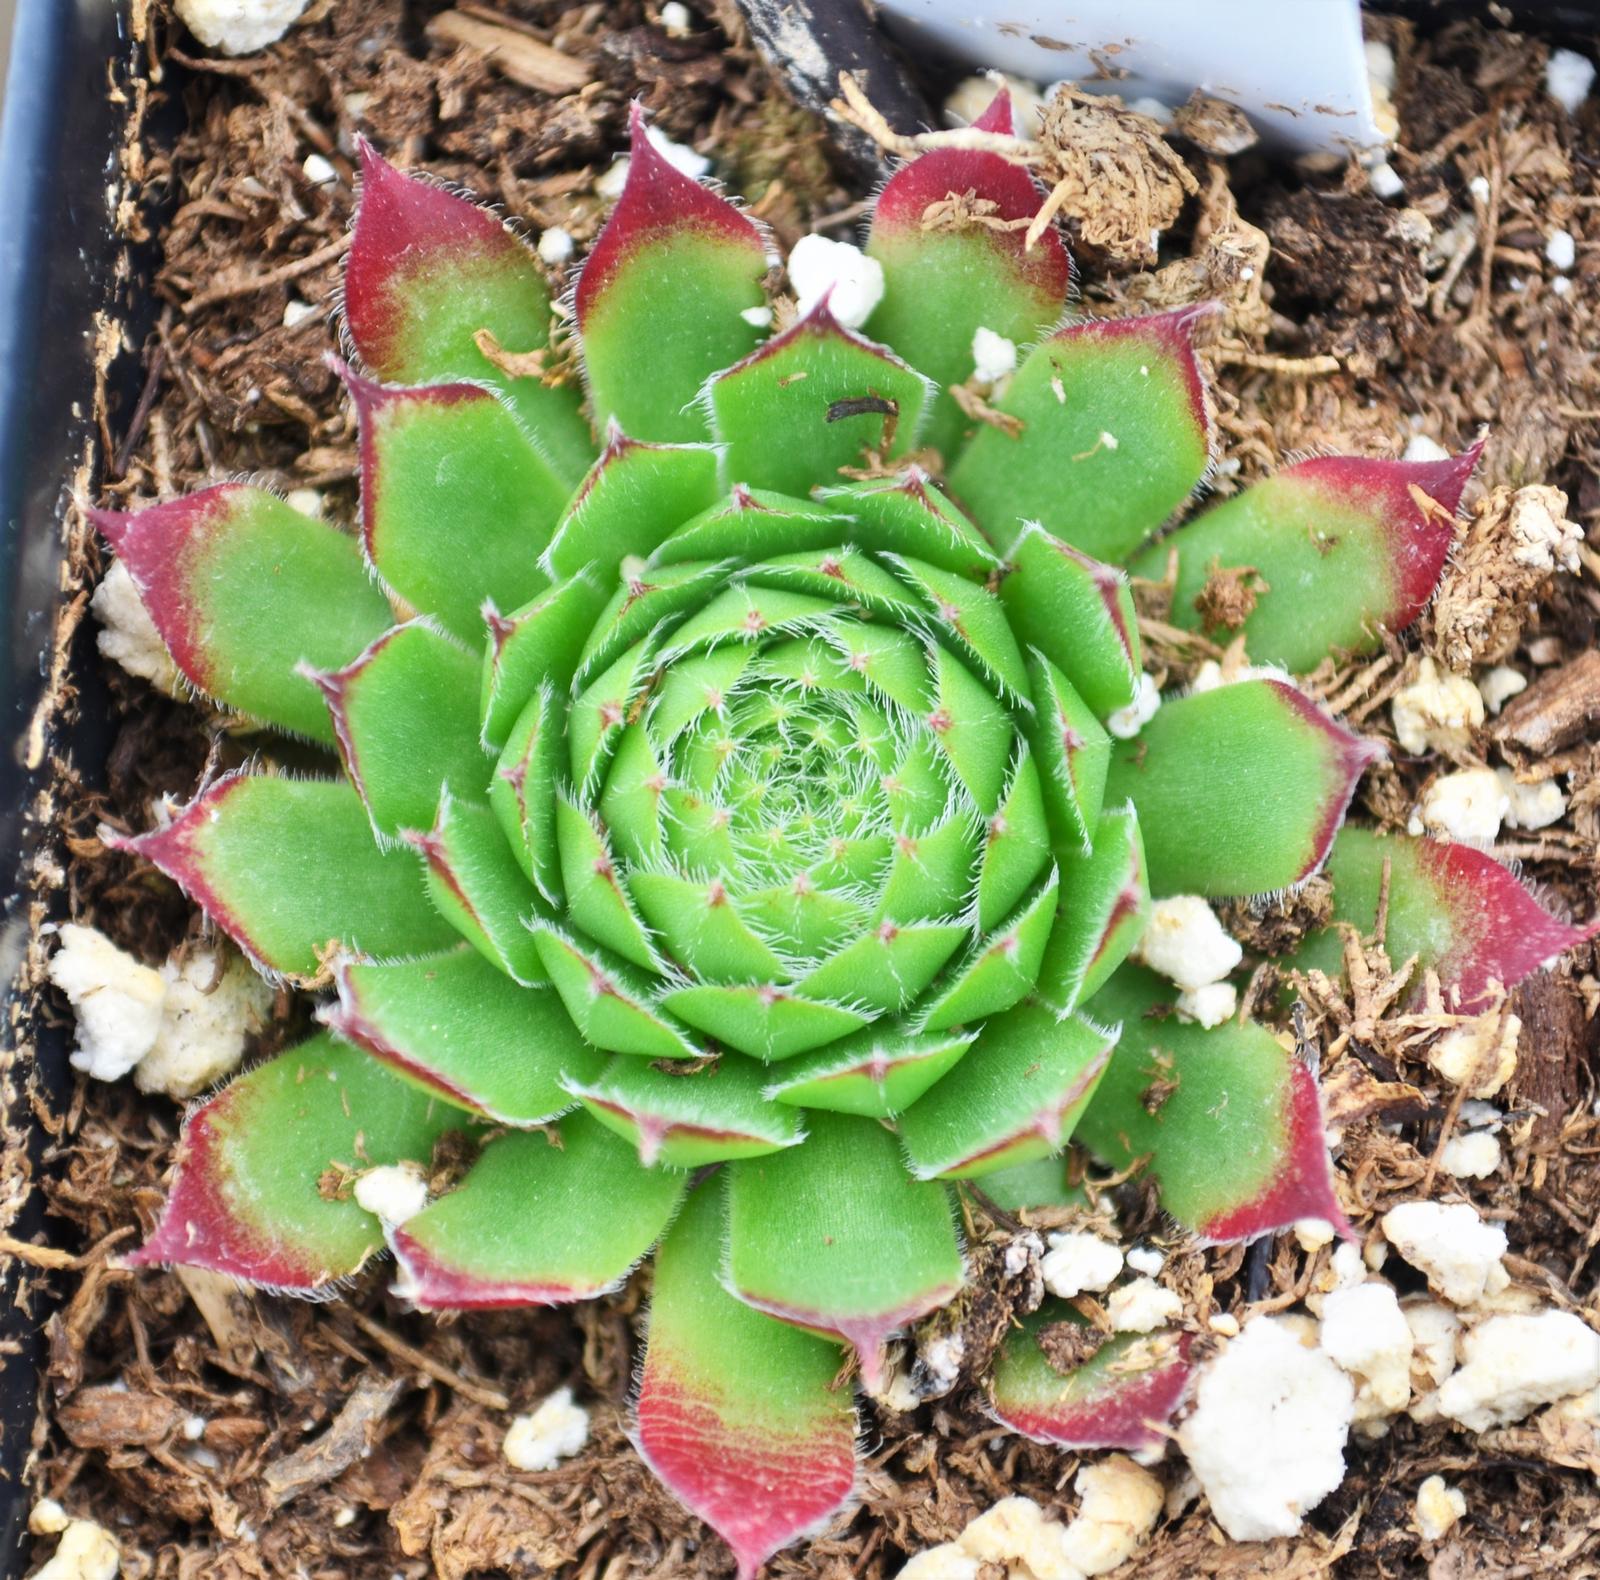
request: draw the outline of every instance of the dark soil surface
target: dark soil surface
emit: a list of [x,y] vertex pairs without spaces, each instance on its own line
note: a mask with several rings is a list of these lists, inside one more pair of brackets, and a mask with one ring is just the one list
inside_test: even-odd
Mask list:
[[[377,1265],[325,1306],[240,1292],[212,1278],[121,1271],[114,1257],[154,1225],[182,1116],[171,1101],[82,1080],[63,1112],[45,1112],[51,1249],[10,1246],[37,1269],[30,1298],[48,1317],[51,1355],[31,1486],[115,1532],[128,1576],[376,1580],[554,1572],[587,1580],[733,1574],[727,1550],[664,1495],[630,1450],[623,1428],[644,1284],[591,1307],[434,1321],[404,1311]],[[122,84],[136,109],[153,93],[180,105],[175,141],[133,133],[125,163],[125,229],[155,237],[160,328],[144,347],[145,399],[107,411],[96,491],[102,501],[151,501],[239,472],[319,494],[334,518],[354,516],[354,422],[322,355],[338,345],[332,307],[353,200],[353,139],[476,190],[533,230],[560,223],[584,246],[603,215],[592,184],[625,139],[626,104],[637,95],[667,134],[712,156],[716,171],[787,244],[818,225],[849,236],[863,208],[816,121],[794,109],[746,43],[732,0],[692,0],[690,36],[668,37],[653,3],[508,0],[453,8],[508,35],[498,62],[453,42],[443,0],[320,0],[283,43],[244,61],[205,58],[158,1],[135,3],[147,50],[143,85]],[[1226,305],[1212,346],[1223,459],[1215,487],[1226,492],[1309,449],[1396,455],[1416,428],[1455,450],[1489,425],[1489,448],[1471,495],[1491,524],[1502,484],[1554,483],[1600,545],[1600,100],[1571,120],[1543,92],[1544,45],[1499,29],[1456,25],[1425,40],[1381,23],[1397,52],[1401,199],[1381,203],[1360,171],[1309,174],[1246,153],[1226,163],[1176,143],[1196,182],[1152,270],[1074,234],[1090,308],[1112,312],[1214,296]],[[1525,1027],[1502,1169],[1486,1181],[1449,1181],[1433,1160],[1457,1113],[1381,999],[1317,1005],[1306,1029],[1327,1050],[1359,1019],[1326,1070],[1344,1205],[1362,1231],[1396,1198],[1460,1190],[1511,1236],[1511,1271],[1553,1304],[1597,1314],[1600,1123],[1592,1112],[1600,982],[1586,951],[1514,996]],[[1378,1442],[1351,1441],[1349,1477],[1292,1542],[1228,1544],[1168,1462],[1169,1515],[1129,1575],[1466,1576],[1600,1574],[1596,1442],[1527,1426],[1476,1440],[1400,1416]],[[1482,554],[1463,549],[1438,606],[1413,638],[1362,664],[1324,666],[1312,683],[1362,729],[1388,734],[1388,700],[1427,649],[1516,664],[1580,722],[1543,751],[1485,730],[1464,757],[1570,776],[1568,816],[1500,847],[1559,909],[1590,914],[1600,853],[1600,713],[1581,665],[1600,617],[1600,555],[1550,586],[1517,581],[1489,535]],[[113,671],[116,737],[106,764],[61,762],[59,859],[38,880],[52,916],[91,923],[152,964],[201,925],[167,881],[99,844],[96,827],[146,828],[156,797],[189,798],[208,764],[243,759],[256,740]],[[823,1538],[774,1561],[774,1576],[883,1579],[1001,1496],[1022,1491],[1059,1510],[1077,1461],[996,1429],[968,1387],[912,1415],[867,1418],[861,1506]],[[1328,1257],[1284,1237],[1258,1255],[1175,1250],[1167,1266],[1197,1330],[1215,1312],[1287,1307],[1315,1285]],[[589,1448],[549,1473],[515,1473],[499,1452],[507,1418],[568,1383],[594,1414]],[[1367,780],[1357,816],[1399,827],[1439,762],[1399,754]],[[1423,1544],[1411,1522],[1417,1484],[1438,1471],[1467,1493],[1468,1516],[1442,1544]],[[1176,683],[1215,649],[1162,637],[1158,588],[1148,609],[1151,653]],[[529,86],[550,57],[516,65],[518,37],[557,47],[583,86]],[[75,590],[94,585],[102,551],[79,518],[71,521]],[[1577,262],[1563,295],[1543,251],[1556,226],[1577,237]],[[1121,1200],[1124,1232],[1164,1232],[1149,1201],[1131,1186]],[[99,662],[80,597],[62,634],[81,665]],[[305,1008],[284,995],[269,1044],[298,1030]],[[46,989],[38,1013],[62,1020],[66,1005]]]

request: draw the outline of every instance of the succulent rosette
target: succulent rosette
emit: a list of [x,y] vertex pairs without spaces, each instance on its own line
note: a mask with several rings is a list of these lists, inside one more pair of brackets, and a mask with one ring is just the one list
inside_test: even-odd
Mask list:
[[[956,1182],[978,1176],[993,1201],[1059,1200],[1069,1136],[1116,1166],[1144,1158],[1171,1216],[1206,1240],[1248,1238],[1312,1214],[1338,1222],[1313,1075],[1268,1031],[1244,1022],[1207,1030],[1166,1016],[1173,991],[1126,961],[1157,894],[1243,895],[1290,888],[1326,862],[1359,774],[1377,753],[1286,681],[1267,677],[1166,701],[1145,722],[1139,631],[1125,570],[1204,479],[1213,442],[1190,310],[1116,321],[1064,321],[1070,261],[1055,231],[1024,243],[1041,198],[1025,169],[994,152],[941,148],[901,168],[878,197],[868,246],[887,288],[861,331],[837,322],[826,297],[770,332],[767,239],[733,204],[668,164],[636,121],[627,182],[562,318],[533,254],[488,211],[367,154],[343,302],[360,430],[361,504],[357,536],[240,483],[100,521],[187,681],[217,704],[329,750],[329,772],[306,778],[260,766],[214,781],[166,825],[123,843],[181,884],[263,971],[324,992],[321,1033],[245,1074],[190,1115],[168,1209],[136,1262],[197,1264],[280,1290],[327,1293],[387,1244],[418,1307],[460,1309],[585,1300],[614,1288],[654,1249],[653,1300],[636,1404],[637,1444],[667,1486],[729,1540],[744,1573],[847,1501],[855,1480],[856,1413],[837,1377],[843,1344],[876,1390],[889,1337],[955,1298],[965,1278]],[[1178,556],[1181,610],[1217,564],[1254,567],[1265,587],[1243,629],[1253,660],[1299,670],[1414,619],[1440,575],[1472,455],[1437,464],[1304,461],[1196,516],[1149,553]],[[1493,862],[1453,887],[1408,856],[1391,867],[1390,931],[1415,913],[1428,962],[1474,993],[1571,941]],[[1182,1356],[1118,1367],[1111,1349],[1065,1384],[1025,1330],[1006,1346],[993,1389],[996,1413],[1035,1437],[1144,1445],[1183,1389]],[[449,1132],[477,1147],[466,1173],[405,1221],[381,1221],[353,1199],[350,1181],[377,1166],[428,1162]],[[1023,349],[1014,374],[973,400],[973,338],[981,328]],[[1353,919],[1375,895],[1371,849],[1341,844]],[[1011,131],[1003,95],[980,126]]]

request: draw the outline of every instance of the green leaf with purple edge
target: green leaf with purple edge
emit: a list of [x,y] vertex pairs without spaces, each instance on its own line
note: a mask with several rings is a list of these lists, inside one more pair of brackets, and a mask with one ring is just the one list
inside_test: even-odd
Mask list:
[[1289,888],[1317,870],[1325,859],[1363,771],[1385,754],[1381,743],[1352,734],[1292,685],[1274,680],[1248,680],[1164,702],[1137,737],[1115,743],[1106,791],[1110,803],[1132,802],[1138,812],[1152,891],[1158,894],[1247,895]]
[[1061,1150],[1092,1097],[1117,1041],[1117,1028],[1106,1029],[1080,1016],[1059,1017],[1050,1007],[1030,1002],[984,1020],[972,1051],[951,1073],[899,1118],[901,1134],[914,1175],[920,1179],[974,1177]]
[[[1238,628],[1215,631],[1219,637],[1241,633],[1255,662],[1281,664],[1296,672],[1310,671],[1331,651],[1369,652],[1378,648],[1381,631],[1401,632],[1417,618],[1436,588],[1456,538],[1452,517],[1483,446],[1479,444],[1448,461],[1410,462],[1334,456],[1305,459],[1219,503],[1183,526],[1135,563],[1136,575],[1165,577],[1169,555],[1176,552],[1179,566],[1170,619],[1182,629],[1200,630],[1204,622],[1195,604],[1214,568],[1255,571],[1260,583],[1253,610]],[[1420,490],[1438,509],[1423,508],[1412,489]]]
[[308,977],[318,974],[330,942],[355,953],[389,957],[442,950],[456,941],[456,933],[430,904],[413,856],[403,849],[381,849],[374,841],[367,813],[354,789],[344,781],[299,780],[240,772],[215,781],[166,825],[142,836],[109,838],[108,844],[148,860],[178,884],[264,970]]
[[[1334,917],[1369,935],[1375,928],[1381,894],[1387,889],[1385,946],[1396,967],[1416,955],[1415,992],[1420,993],[1423,971],[1436,971],[1447,1002],[1471,1013],[1492,1003],[1495,984],[1508,990],[1600,931],[1600,918],[1577,927],[1549,913],[1508,869],[1483,852],[1464,845],[1398,836],[1384,837],[1365,829],[1346,828],[1336,837],[1326,871],[1333,885]],[[1336,929],[1310,936],[1294,958],[1301,968],[1317,967],[1337,977],[1342,970],[1343,943]]]
[[543,1124],[574,1107],[563,1081],[597,1077],[606,1059],[584,1043],[553,990],[523,989],[472,946],[463,942],[447,953],[394,962],[337,961],[335,971],[338,1001],[321,1006],[318,1018],[338,1036],[362,1048],[398,1074],[445,1101],[500,1123],[521,1127]]
[[1126,573],[1095,561],[1032,522],[1025,522],[1008,550],[1008,564],[1000,590],[1012,628],[1020,640],[1035,649],[1072,678],[1072,684],[1100,719],[1131,704],[1137,688],[1142,661],[1136,614]]
[[[708,437],[707,417],[695,403],[707,378],[748,354],[760,335],[750,316],[766,305],[761,281],[767,270],[765,243],[757,227],[730,203],[673,167],[649,139],[637,104],[630,117],[630,161],[623,191],[583,267],[574,296],[586,374],[597,424],[603,428],[614,418],[628,435],[656,442],[694,442]],[[648,347],[649,377],[641,377],[641,347]]]
[[964,1029],[942,1032],[913,1032],[900,1025],[877,1025],[832,1042],[786,1065],[778,1078],[764,1089],[768,1098],[779,1103],[875,1118],[889,1118],[907,1109],[953,1068],[974,1042],[978,1031]]
[[540,900],[516,860],[490,807],[456,797],[447,786],[440,798],[436,818],[428,831],[408,830],[402,835],[421,857],[429,894],[442,917],[489,961],[521,986],[537,986],[549,981],[528,924],[542,911]]
[[1051,862],[1051,841],[1043,787],[1026,739],[1019,741],[1004,791],[985,831],[976,892],[978,926],[986,931],[995,927],[1025,895]]
[[520,355],[548,348],[552,316],[549,288],[533,256],[490,212],[439,185],[395,169],[361,141],[362,187],[344,278],[343,309],[350,336],[364,364],[383,381],[415,385],[469,380],[500,388],[529,429],[540,434],[564,487],[573,487],[595,453],[576,385],[550,386],[535,377],[511,377],[480,348],[476,336],[487,329],[501,350]]
[[606,600],[599,574],[590,571],[559,583],[506,617],[490,606],[483,611],[491,634],[485,653],[480,699],[483,741],[494,750],[504,748],[532,699],[547,687],[556,693],[561,721],[565,721],[565,694],[576,673],[584,641]]
[[734,1055],[701,1069],[686,1068],[678,1074],[635,1058],[616,1056],[595,1078],[570,1080],[567,1088],[597,1120],[638,1147],[640,1165],[692,1169],[732,1159],[760,1156],[800,1144],[806,1137],[798,1112],[763,1099],[764,1069],[753,1060]]
[[695,984],[671,988],[662,995],[661,1006],[686,1025],[746,1055],[769,1063],[784,1060],[828,1044],[867,1024],[867,1016],[855,1008],[813,997],[777,984]]
[[561,1304],[593,1298],[618,1285],[658,1239],[678,1208],[689,1176],[666,1168],[641,1169],[634,1149],[585,1112],[565,1116],[553,1132],[509,1132],[489,1141],[461,1185],[389,1233],[401,1271],[400,1289],[421,1309],[478,1309]]
[[1058,538],[1099,559],[1119,561],[1141,545],[1187,500],[1210,464],[1210,422],[1205,388],[1192,348],[1192,327],[1206,310],[1190,308],[1149,317],[1090,321],[1060,330],[1030,352],[994,406],[1021,424],[1021,432],[983,423],[950,472],[950,487],[1005,553],[1026,521],[1036,521]]
[[384,841],[432,820],[444,784],[451,783],[467,796],[482,796],[493,766],[480,741],[475,715],[480,663],[475,655],[423,618],[392,628],[342,670],[311,675],[325,695],[343,765],[368,810],[375,833]]
[[591,1045],[613,1052],[652,1058],[695,1059],[705,1051],[658,1001],[660,979],[633,966],[590,941],[544,922],[536,926],[532,934],[543,966],[578,1029]]
[[460,1110],[430,1097],[361,1052],[320,1034],[245,1073],[188,1115],[183,1126],[176,1177],[157,1230],[127,1261],[136,1267],[174,1264],[202,1268],[270,1288],[320,1294],[357,1271],[384,1243],[379,1221],[356,1205],[347,1188],[327,1189],[329,1179],[407,1160],[429,1166],[434,1145],[446,1131],[470,1123]]
[[390,606],[368,576],[355,541],[337,528],[299,513],[264,489],[229,483],[135,512],[91,511],[91,519],[126,564],[143,603],[180,672],[195,688],[251,717],[330,745],[335,736],[320,694],[299,667],[339,668],[394,622]]
[[1043,883],[995,931],[974,941],[966,956],[955,964],[914,1012],[914,1020],[921,1029],[936,1031],[978,1023],[1015,1005],[1032,992],[1055,920],[1060,883],[1056,869],[1052,868]]
[[385,585],[411,608],[434,617],[452,634],[475,645],[482,639],[484,601],[515,608],[533,597],[547,582],[536,561],[557,523],[568,493],[513,415],[492,393],[472,384],[390,389],[343,370],[360,425],[362,535],[368,558]]
[[917,558],[976,582],[985,582],[999,569],[1000,561],[980,532],[931,481],[927,472],[913,463],[895,477],[841,483],[815,489],[817,499],[852,520],[852,540],[860,547]]
[[740,1580],[750,1580],[777,1550],[820,1526],[848,1503],[855,1483],[856,1421],[850,1390],[835,1386],[839,1355],[832,1344],[750,1309],[722,1290],[719,1277],[724,1231],[721,1188],[713,1181],[694,1192],[658,1250],[645,1353],[635,1405],[635,1441],[646,1462],[673,1495],[720,1534],[734,1552]]
[[546,685],[529,702],[513,728],[490,783],[489,801],[515,859],[548,905],[558,909],[563,903],[559,851],[555,835],[556,794],[565,774],[566,743],[564,738],[565,710],[553,687]]
[[716,439],[725,447],[723,465],[725,480],[803,497],[817,479],[833,479],[843,468],[861,465],[869,451],[888,459],[912,449],[932,391],[926,379],[889,351],[840,326],[824,302],[743,360],[710,378],[705,395]]
[[1103,803],[1113,754],[1111,738],[1066,675],[1044,655],[1032,650],[1028,658],[1034,712],[1024,725],[1038,767],[1053,850],[1060,859],[1088,851]]
[[[1072,1183],[1069,1176],[1077,1154],[1071,1149],[1065,1152],[1053,1154],[986,1173],[975,1189],[983,1200],[1005,1211],[1024,1212],[1037,1208],[1090,1205],[1087,1191],[1081,1183]],[[970,1194],[975,1188],[970,1181],[961,1188]]]
[[1093,1012],[1122,1019],[1122,1038],[1088,1110],[1079,1123],[1075,1138],[1113,1168],[1124,1169],[1144,1158],[1165,1210],[1208,1243],[1250,1240],[1311,1216],[1329,1221],[1341,1234],[1350,1232],[1335,1197],[1319,1092],[1313,1072],[1261,1025],[1231,1021],[1211,1030],[1180,1021],[1171,1009],[1177,990],[1147,971],[1124,965],[1093,998]]
[[[870,335],[894,346],[942,387],[963,382],[974,373],[973,340],[980,326],[1023,347],[1059,320],[1071,282],[1071,263],[1053,226],[1029,249],[1021,222],[1034,218],[1043,197],[1028,171],[995,152],[968,149],[939,149],[922,155],[895,172],[877,198],[866,250],[884,268],[885,294],[866,325]],[[922,440],[952,462],[971,421],[949,395],[941,390]],[[1003,87],[974,126],[977,130],[1012,136],[1014,129],[1010,95]]]
[[1041,1329],[1061,1322],[1087,1328],[1087,1320],[1065,1302],[1050,1301],[1007,1332],[995,1362],[989,1393],[992,1413],[1004,1425],[1030,1439],[1075,1450],[1121,1449],[1133,1452],[1161,1451],[1170,1435],[1165,1428],[1186,1390],[1191,1371],[1187,1358],[1190,1335],[1175,1333],[1111,1335],[1086,1362],[1064,1373],[1052,1366],[1038,1342]]
[[749,1306],[805,1328],[831,1335],[855,1347],[868,1389],[882,1387],[885,1343],[890,1335],[949,1301],[962,1285],[964,1274],[948,1190],[942,1183],[908,1178],[895,1137],[875,1120],[820,1112],[811,1113],[807,1145],[728,1165],[728,1288]]
[[1061,903],[1037,976],[1038,995],[1062,1014],[1088,1001],[1130,952],[1142,934],[1151,908],[1144,852],[1136,813],[1131,805],[1103,813],[1096,830],[1091,852],[1067,854],[1061,861]]

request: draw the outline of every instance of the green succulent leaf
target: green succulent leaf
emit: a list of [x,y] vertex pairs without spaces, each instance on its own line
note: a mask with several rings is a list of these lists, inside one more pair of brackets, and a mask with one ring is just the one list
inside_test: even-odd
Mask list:
[[836,1041],[786,1066],[780,1077],[766,1088],[766,1095],[777,1103],[885,1119],[904,1111],[953,1068],[976,1039],[977,1031],[911,1032],[902,1026],[880,1025]]
[[1043,1329],[1058,1323],[1087,1328],[1087,1320],[1065,1302],[1049,1301],[1007,1333],[996,1360],[991,1388],[992,1413],[1005,1425],[1031,1439],[1077,1450],[1118,1448],[1134,1452],[1161,1451],[1169,1436],[1164,1429],[1181,1400],[1192,1372],[1187,1360],[1188,1336],[1171,1333],[1114,1335],[1106,1339],[1086,1362],[1064,1373],[1049,1362],[1038,1338]]
[[253,718],[330,745],[335,737],[323,700],[302,667],[336,669],[356,656],[394,620],[388,604],[368,578],[355,541],[331,525],[302,515],[263,489],[230,483],[130,514],[94,510],[91,517],[125,563],[144,604],[180,672],[195,688]]
[[[1070,1150],[1015,1164],[983,1174],[979,1189],[982,1199],[1006,1211],[1023,1212],[1037,1208],[1089,1205],[1088,1193],[1082,1184],[1070,1182],[1075,1155]],[[974,1188],[969,1184],[962,1189],[970,1191]]]
[[[587,378],[597,423],[603,426],[615,419],[625,432],[645,440],[678,443],[706,439],[708,422],[694,402],[707,378],[747,354],[758,342],[757,315],[766,304],[761,282],[767,267],[764,241],[756,226],[728,202],[675,169],[649,140],[637,105],[631,117],[630,161],[623,192],[580,274],[575,300]],[[648,376],[642,376],[640,354],[648,346]]]
[[1248,680],[1165,702],[1136,738],[1116,743],[1105,794],[1112,805],[1130,800],[1139,814],[1152,890],[1158,894],[1246,895],[1291,887],[1316,870],[1326,858],[1362,772],[1384,754],[1381,745],[1348,732],[1294,686],[1274,680]]
[[381,958],[431,952],[449,947],[458,936],[430,905],[413,857],[405,850],[376,846],[364,806],[350,784],[239,772],[216,781],[165,826],[134,838],[115,838],[109,843],[148,860],[173,880],[265,971],[310,977],[317,974],[331,945]]
[[570,935],[547,923],[536,924],[532,937],[546,972],[580,1032],[594,1047],[651,1058],[694,1058],[703,1053],[686,1030],[658,1003],[651,976],[581,937]]
[[1070,853],[1062,859],[1061,903],[1037,975],[1038,994],[1060,1013],[1066,1014],[1089,1000],[1130,952],[1143,933],[1150,909],[1150,895],[1137,814],[1131,805],[1103,813],[1095,831],[1092,849],[1086,853]]
[[724,1291],[719,1277],[724,1233],[722,1191],[711,1183],[694,1192],[658,1251],[645,1355],[635,1408],[636,1442],[650,1467],[676,1497],[720,1534],[735,1554],[740,1580],[750,1580],[773,1553],[808,1530],[818,1527],[849,1500],[855,1481],[856,1418],[849,1391],[834,1386],[839,1357],[832,1344],[751,1310]]
[[1095,1013],[1120,1017],[1124,1031],[1094,1100],[1078,1127],[1077,1138],[1110,1165],[1121,1170],[1142,1159],[1157,1184],[1163,1207],[1181,1224],[1212,1244],[1253,1239],[1307,1217],[1323,1218],[1345,1233],[1347,1226],[1334,1194],[1319,1095],[1313,1073],[1265,1028],[1231,1021],[1211,1030],[1182,1022],[1169,1009],[1176,991],[1149,972],[1124,965],[1094,998]]
[[1106,793],[1107,778],[1112,760],[1112,740],[1066,675],[1039,652],[1030,653],[1029,667],[1034,706],[1028,732],[1039,771],[1053,849],[1060,858],[1088,852]]
[[384,1244],[380,1222],[357,1205],[344,1181],[365,1168],[408,1161],[427,1167],[435,1144],[447,1130],[467,1123],[459,1109],[435,1100],[358,1051],[320,1034],[234,1080],[222,1092],[191,1112],[184,1124],[177,1175],[156,1233],[127,1259],[133,1266],[187,1264],[271,1288],[321,1294],[355,1273]]
[[344,372],[360,420],[361,524],[366,554],[385,585],[409,606],[433,617],[457,638],[476,644],[482,637],[484,601],[514,607],[526,602],[546,583],[537,556],[549,539],[567,492],[510,410],[485,388],[463,384],[393,389]]
[[907,1178],[895,1136],[871,1119],[819,1112],[810,1116],[808,1144],[761,1158],[737,1161],[728,1167],[728,1288],[749,1306],[796,1325],[839,1338],[855,1348],[868,1389],[883,1385],[883,1345],[891,1334],[948,1301],[961,1286],[964,1274],[949,1198],[943,1184]]
[[1190,339],[1201,310],[1185,309],[1145,318],[1089,321],[1061,330],[1038,345],[1017,370],[995,408],[1015,424],[982,424],[949,474],[952,491],[987,529],[1001,551],[1008,551],[1024,523],[1032,521],[1067,543],[1099,559],[1120,560],[1141,545],[1186,500],[1205,474],[1210,460],[1210,420],[1203,381]]
[[999,559],[977,528],[932,484],[926,471],[912,464],[895,478],[840,483],[819,488],[816,496],[852,521],[852,541],[877,551],[907,555],[974,581],[983,582],[999,569]]
[[1060,1018],[1048,1006],[1026,1003],[984,1020],[971,1055],[899,1118],[900,1130],[913,1172],[919,1179],[977,1176],[1059,1151],[1088,1105],[1110,1057],[1118,1035],[1079,1016]]
[[495,1122],[521,1127],[546,1123],[574,1106],[564,1082],[597,1078],[605,1058],[585,1044],[552,990],[528,992],[464,942],[442,954],[388,963],[342,960],[335,965],[338,1002],[323,1006],[318,1016],[336,1035],[362,1049],[423,1090]]
[[688,1175],[664,1168],[641,1169],[634,1149],[585,1112],[564,1117],[555,1132],[508,1132],[488,1142],[462,1184],[389,1233],[407,1298],[423,1309],[469,1309],[558,1304],[589,1299],[617,1286],[653,1245],[675,1213],[686,1188]]

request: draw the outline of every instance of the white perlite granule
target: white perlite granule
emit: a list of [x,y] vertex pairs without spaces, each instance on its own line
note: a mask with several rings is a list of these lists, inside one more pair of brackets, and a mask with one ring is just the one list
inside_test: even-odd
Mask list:
[[1328,1355],[1302,1344],[1287,1324],[1258,1316],[1200,1372],[1193,1412],[1178,1430],[1178,1441],[1223,1530],[1237,1541],[1296,1535],[1305,1515],[1338,1486],[1344,1477],[1344,1450],[1354,1413],[1355,1389],[1351,1380]]
[[1381,1225],[1384,1235],[1403,1259],[1426,1275],[1432,1289],[1457,1306],[1470,1306],[1504,1289],[1509,1281],[1501,1260],[1507,1248],[1507,1236],[1501,1228],[1483,1222],[1471,1204],[1418,1201],[1399,1205],[1382,1216]]
[[808,313],[826,296],[830,314],[845,328],[861,328],[884,294],[884,274],[881,264],[853,244],[813,233],[800,239],[790,253],[787,270],[801,317]]
[[131,674],[147,681],[169,696],[180,695],[181,676],[139,594],[130,572],[124,562],[114,559],[90,600],[90,607],[101,627],[96,640],[101,653]]
[[551,1469],[561,1460],[580,1452],[587,1442],[589,1434],[589,1415],[585,1409],[574,1402],[570,1388],[564,1387],[554,1391],[533,1413],[515,1416],[503,1442],[503,1455],[517,1470],[538,1471]]
[[310,0],[176,0],[176,9],[179,16],[203,45],[234,56],[252,53],[278,40],[307,8]]
[[1440,1387],[1436,1397],[1439,1413],[1476,1432],[1517,1422],[1537,1407],[1600,1387],[1600,1336],[1572,1312],[1544,1311],[1535,1314],[1493,1315],[1466,1331],[1460,1342],[1461,1364]]
[[1223,979],[1239,965],[1243,953],[1241,945],[1227,933],[1204,897],[1178,894],[1154,901],[1145,933],[1134,952],[1136,959],[1185,990],[1196,990]]

